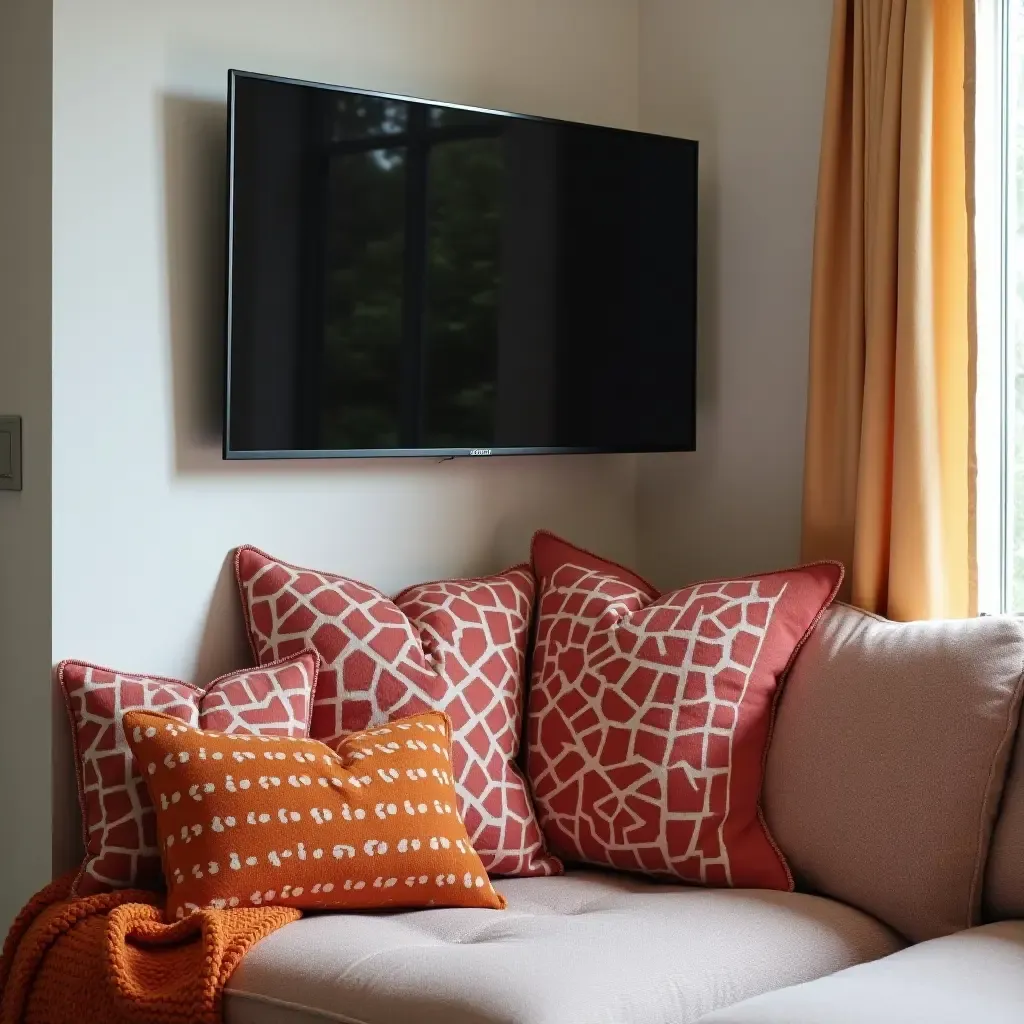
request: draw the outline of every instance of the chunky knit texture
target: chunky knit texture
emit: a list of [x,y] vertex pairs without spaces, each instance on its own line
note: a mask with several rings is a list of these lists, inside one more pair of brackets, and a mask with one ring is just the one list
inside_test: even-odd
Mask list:
[[23,908],[7,936],[0,965],[0,1024],[80,1024],[84,1021],[102,1021],[108,1024],[214,1024],[221,1021],[224,986],[243,956],[258,940],[302,916],[298,910],[280,907],[257,907],[228,911],[203,910],[171,925],[164,921],[161,894],[127,889],[68,901],[73,874],[44,888]]

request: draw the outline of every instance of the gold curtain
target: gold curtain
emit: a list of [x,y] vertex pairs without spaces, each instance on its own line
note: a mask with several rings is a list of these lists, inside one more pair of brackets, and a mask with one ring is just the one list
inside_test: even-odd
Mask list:
[[966,24],[963,0],[836,0],[827,88],[815,235],[809,388],[803,514],[804,559],[837,558],[847,565],[847,600],[898,620],[965,616],[976,613],[973,529],[973,357],[969,317],[969,267],[965,82]]

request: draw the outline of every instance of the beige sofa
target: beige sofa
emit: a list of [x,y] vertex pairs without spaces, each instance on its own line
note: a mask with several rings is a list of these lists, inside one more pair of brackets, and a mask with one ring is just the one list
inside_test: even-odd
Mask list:
[[225,1008],[228,1024],[295,1024],[326,1020],[375,1024],[745,1024],[1021,1024],[1024,1020],[1024,740],[1018,741],[1024,669],[1024,622],[1008,618],[898,625],[838,605],[823,619],[799,656],[780,700],[763,793],[765,818],[798,879],[798,892],[706,890],[575,868],[561,878],[500,880],[508,911],[448,910],[392,914],[308,916],[264,940],[245,959],[230,982]]

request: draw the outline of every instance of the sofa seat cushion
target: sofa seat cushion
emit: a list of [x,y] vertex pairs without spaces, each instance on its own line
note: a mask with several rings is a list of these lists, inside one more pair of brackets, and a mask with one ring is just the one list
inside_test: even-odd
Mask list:
[[563,877],[503,880],[495,883],[509,903],[506,912],[452,909],[387,914],[310,916],[262,940],[245,958],[229,983],[225,1005],[226,1024],[292,1024],[327,1020],[373,1024],[600,1024],[686,1024],[715,1009],[782,986],[806,981],[897,951],[904,944],[892,931],[864,913],[821,897],[773,891],[697,889],[596,872],[575,871]]
[[910,947],[884,960],[856,966],[826,978],[757,997],[708,1016],[701,1024],[1019,1024],[1024,1018],[1024,922],[1003,922],[965,931]]

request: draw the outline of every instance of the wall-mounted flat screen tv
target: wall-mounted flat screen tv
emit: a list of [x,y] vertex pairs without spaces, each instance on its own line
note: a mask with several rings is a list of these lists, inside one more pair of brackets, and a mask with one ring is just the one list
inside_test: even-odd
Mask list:
[[229,77],[229,206],[225,458],[490,455],[538,453],[680,451],[695,448],[697,143],[674,138],[525,116],[232,71]]

